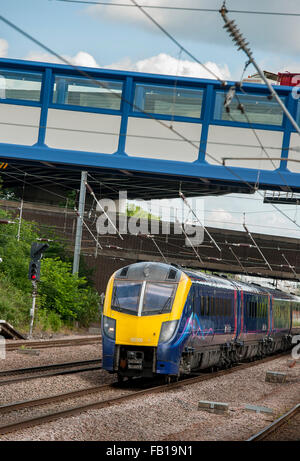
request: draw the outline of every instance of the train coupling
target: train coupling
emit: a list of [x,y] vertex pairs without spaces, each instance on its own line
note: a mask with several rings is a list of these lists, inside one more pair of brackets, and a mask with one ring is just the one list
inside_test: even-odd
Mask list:
[[143,369],[144,353],[145,352],[139,351],[134,351],[128,350],[127,353],[127,363],[128,369],[142,370]]

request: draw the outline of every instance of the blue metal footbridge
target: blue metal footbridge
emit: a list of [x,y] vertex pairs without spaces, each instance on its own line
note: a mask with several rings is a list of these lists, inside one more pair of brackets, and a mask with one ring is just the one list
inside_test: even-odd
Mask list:
[[[132,195],[139,195],[141,187],[135,190],[135,184],[147,184],[152,190],[155,197],[177,196],[180,185],[191,195],[220,194],[231,192],[253,192],[254,188],[300,192],[300,139],[275,100],[270,99],[267,87],[259,84],[228,82],[224,85],[214,80],[158,75],[93,68],[76,68],[64,65],[8,59],[0,59],[0,162],[4,164],[18,164],[31,171],[48,171],[65,176],[84,169],[106,177],[124,179],[124,184],[131,185]],[[297,88],[277,86],[276,90],[295,119],[300,122],[300,110]],[[232,85],[237,91],[227,111],[223,103]],[[12,183],[8,176],[5,181]]]

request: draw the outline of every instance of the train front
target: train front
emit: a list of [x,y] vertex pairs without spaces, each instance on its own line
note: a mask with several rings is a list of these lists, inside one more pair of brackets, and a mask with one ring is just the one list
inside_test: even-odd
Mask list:
[[124,377],[131,377],[138,376],[151,377],[157,374],[178,375],[181,352],[175,344],[174,339],[177,333],[184,306],[186,302],[191,283],[190,279],[180,270],[167,264],[146,262],[129,265],[115,272],[110,279],[107,287],[102,320],[103,368],[112,373],[117,373],[120,380]]

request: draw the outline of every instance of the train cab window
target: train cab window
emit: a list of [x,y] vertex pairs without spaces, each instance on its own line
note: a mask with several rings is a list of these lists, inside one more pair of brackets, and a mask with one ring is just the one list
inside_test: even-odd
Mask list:
[[139,300],[142,284],[139,282],[119,281],[115,281],[113,290],[111,308],[118,311],[132,314],[137,316],[139,304]]
[[143,307],[142,311],[142,315],[146,315],[166,313],[171,311],[172,307],[173,299],[175,291],[177,285],[173,283],[151,283],[147,282],[145,291]]

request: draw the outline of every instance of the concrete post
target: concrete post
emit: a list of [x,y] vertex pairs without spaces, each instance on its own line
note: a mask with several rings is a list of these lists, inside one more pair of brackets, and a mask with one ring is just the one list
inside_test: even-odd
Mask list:
[[79,265],[81,245],[82,235],[82,230],[84,215],[85,204],[86,188],[85,183],[87,180],[87,172],[82,170],[81,175],[81,183],[79,200],[79,204],[78,213],[76,234],[75,241],[74,255],[73,264],[73,274],[78,273],[79,269]]

